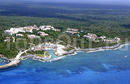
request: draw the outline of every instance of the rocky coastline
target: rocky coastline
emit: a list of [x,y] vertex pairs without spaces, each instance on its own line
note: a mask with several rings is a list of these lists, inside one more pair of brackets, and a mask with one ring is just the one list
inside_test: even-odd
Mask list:
[[22,52],[20,51],[14,59],[7,59],[11,61],[7,64],[0,66],[0,69],[7,68],[9,67],[18,65],[21,61],[21,56],[22,54],[27,52],[29,50],[26,50]]
[[[53,61],[58,60],[66,56],[66,55],[70,55],[74,54],[79,51],[84,52],[94,52],[98,51],[111,50],[118,49],[122,46],[127,44],[125,43],[126,44],[119,44],[112,46],[101,47],[95,48],[84,49],[76,48],[70,51],[63,51],[65,52],[58,54],[60,53],[57,53],[54,49],[54,54],[58,56],[59,56],[59,57],[53,60],[51,58],[53,57],[51,55],[46,58],[48,59],[46,59],[43,57],[38,56],[29,54],[26,56],[20,56],[27,51],[29,50],[24,50],[26,51],[20,53],[16,56],[17,57],[13,59],[9,59],[1,55],[0,56],[2,59],[6,59],[6,60],[10,61],[8,64],[0,66],[0,69],[5,68],[7,68],[11,66],[15,66],[19,64],[21,60],[28,59],[29,58],[33,58],[34,60],[38,60],[44,62],[49,61]],[[128,44],[130,43],[126,43]]]
[[80,51],[83,52],[94,52],[98,51],[111,50],[117,49],[121,47],[122,45],[126,45],[124,44],[117,44],[113,46],[100,47],[94,48],[80,49],[82,48],[76,48],[70,51],[65,51],[64,53],[60,54],[59,54],[55,52],[54,51],[55,55],[59,56],[63,56],[75,54],[75,53]]
[[11,60],[7,58],[2,55],[0,55],[0,58],[8,61],[9,63]]
[[76,51],[80,51],[89,52],[100,51],[107,50],[111,50],[120,48],[121,45],[124,45],[122,44],[117,44],[113,46],[100,47],[94,48],[82,49],[76,49]]
[[23,56],[22,55],[21,60],[25,60],[26,59],[31,58],[35,60],[44,61],[42,62],[46,61],[50,61],[52,56],[51,55],[47,57],[47,58],[34,55],[30,54],[26,55],[28,56]]
[[73,54],[77,51],[74,49],[70,51],[65,51],[64,53],[60,54],[59,54],[55,52],[54,53],[55,55],[60,56],[65,56],[71,54]]

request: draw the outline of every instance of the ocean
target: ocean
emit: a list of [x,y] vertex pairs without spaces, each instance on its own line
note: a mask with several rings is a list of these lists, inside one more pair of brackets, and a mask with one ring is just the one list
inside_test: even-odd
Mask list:
[[77,54],[75,55],[69,55],[59,60],[50,62],[43,62],[36,60],[31,59],[31,58],[24,60],[22,60],[20,64],[16,66],[11,67],[6,69],[1,69],[0,72],[0,84],[44,84],[130,84],[130,45],[125,45],[121,48],[116,50],[110,50],[87,53],[89,52],[77,52]]

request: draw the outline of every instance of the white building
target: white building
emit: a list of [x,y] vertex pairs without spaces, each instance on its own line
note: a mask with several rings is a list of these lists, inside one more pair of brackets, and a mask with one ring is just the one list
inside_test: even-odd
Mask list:
[[40,36],[48,36],[48,34],[44,32],[39,31],[38,34],[40,34]]
[[52,26],[40,26],[39,28],[42,30],[53,30],[56,29]]
[[109,43],[116,43],[120,42],[120,38],[116,37],[113,39],[105,39],[102,41]]
[[53,30],[56,31],[60,31],[62,30],[56,29]]
[[88,33],[88,34],[83,36],[84,38],[89,39],[95,41],[96,40],[98,36],[96,34]]
[[103,40],[106,39],[106,36],[100,36],[99,39],[100,37],[101,41],[105,41]]
[[12,28],[9,30],[5,30],[5,33],[8,33],[10,35],[15,34],[19,32],[26,32],[22,29],[24,28]]
[[10,35],[14,34],[9,30],[5,30],[5,34],[6,33]]
[[36,35],[31,34],[26,36],[29,38],[36,38]]
[[31,32],[32,34],[33,30],[33,27],[25,27],[23,28],[25,32]]
[[114,38],[115,42],[118,42],[116,43],[120,42],[121,39],[117,37]]
[[16,37],[23,37],[25,35],[21,34],[16,34]]
[[78,29],[66,28],[68,29],[64,32],[71,34],[77,34],[78,33]]
[[[19,32],[25,32],[23,33],[27,32],[31,32],[32,33],[34,28],[35,30],[36,28],[37,27],[30,26],[26,27],[22,27],[18,28],[10,28],[10,30],[5,30],[5,33],[8,33],[9,35],[16,34]],[[39,28],[37,28],[37,29],[38,29]]]

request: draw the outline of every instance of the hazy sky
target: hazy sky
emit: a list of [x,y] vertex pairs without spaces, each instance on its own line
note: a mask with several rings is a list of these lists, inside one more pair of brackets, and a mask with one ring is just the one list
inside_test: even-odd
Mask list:
[[53,2],[70,2],[77,3],[75,2],[84,3],[95,3],[108,4],[106,3],[113,4],[130,4],[130,0],[31,0],[34,1],[40,1]]
[[40,1],[45,2],[64,2],[77,3],[92,3],[105,4],[118,4],[116,5],[121,4],[123,4],[130,5],[130,0],[0,0],[1,1],[17,1],[15,2],[19,1],[17,2],[22,1],[37,1],[35,2],[39,1],[42,2]]

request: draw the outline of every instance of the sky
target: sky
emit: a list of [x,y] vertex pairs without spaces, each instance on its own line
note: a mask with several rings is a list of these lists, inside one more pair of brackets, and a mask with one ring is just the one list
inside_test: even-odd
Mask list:
[[117,4],[115,5],[121,4],[126,5],[130,5],[130,0],[0,0],[1,1],[19,1],[17,2],[24,1],[30,1],[43,2],[63,2],[76,3],[86,3],[99,4]]
[[78,3],[92,3],[105,4],[130,4],[130,0],[29,0],[32,1],[38,1],[51,2],[65,2]]

